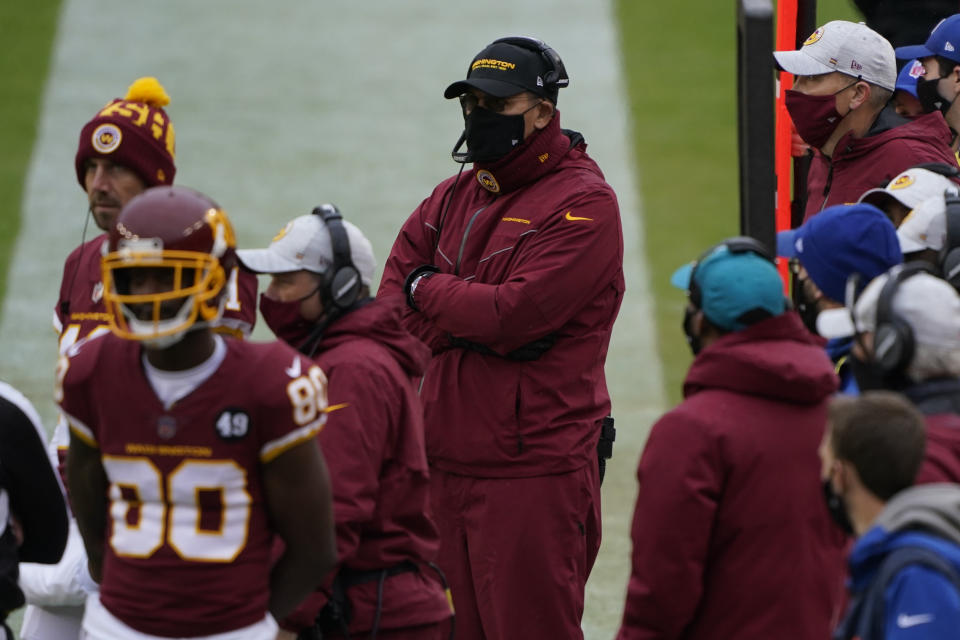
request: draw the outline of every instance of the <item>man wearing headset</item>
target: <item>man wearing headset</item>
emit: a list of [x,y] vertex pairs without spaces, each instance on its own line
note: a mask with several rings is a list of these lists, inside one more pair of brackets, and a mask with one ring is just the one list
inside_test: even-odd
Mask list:
[[[895,228],[888,218],[878,208],[868,204],[831,206],[796,229],[779,232],[777,238],[778,255],[789,259],[798,283],[798,309],[808,329],[815,334],[817,317],[824,309],[843,307],[847,281],[851,274],[858,273],[867,279],[877,276],[903,260]],[[857,394],[857,387],[849,355],[853,342],[849,339],[830,340],[825,346],[840,378],[840,393]]]
[[896,267],[876,278],[866,287],[854,306],[823,312],[818,320],[818,331],[829,337],[854,336],[854,371],[861,389],[886,389],[901,392],[924,414],[927,424],[927,443],[924,461],[917,478],[918,483],[941,482],[960,482],[960,294],[946,282],[931,273],[932,269],[927,263],[914,262]]
[[784,637],[802,640],[827,638],[840,605],[843,585],[843,536],[833,528],[816,490],[819,474],[817,449],[823,433],[828,401],[837,388],[836,375],[818,340],[807,332],[797,313],[788,310],[779,274],[767,249],[752,238],[728,238],[673,274],[672,284],[689,292],[683,328],[695,357],[684,383],[684,401],[653,425],[638,466],[639,491],[633,521],[632,570],[619,640],[658,638],[710,639]]
[[430,352],[400,324],[400,305],[370,298],[369,289],[375,268],[371,243],[356,226],[343,220],[335,206],[326,204],[289,222],[267,248],[238,251],[242,265],[255,272],[271,274],[270,284],[260,298],[260,312],[276,336],[316,360],[327,376],[330,411],[319,439],[331,473],[339,563],[334,575],[316,577],[321,588],[282,623],[282,638],[348,637],[402,640],[444,638],[444,622],[452,616],[441,578],[434,565],[440,540],[430,514],[428,476],[421,408],[413,379],[421,377]]
[[612,438],[611,409],[603,368],[612,328],[624,292],[622,231],[616,197],[577,132],[561,129],[556,97],[570,81],[558,54],[538,39],[513,37],[492,42],[471,60],[466,78],[446,87],[445,98],[460,98],[465,128],[452,153],[455,161],[473,166],[439,184],[403,225],[386,265],[378,296],[406,301],[405,323],[434,353],[421,384],[433,505],[441,536],[440,566],[449,576],[457,611],[458,638],[580,638],[585,586],[600,544],[600,467],[597,444]]

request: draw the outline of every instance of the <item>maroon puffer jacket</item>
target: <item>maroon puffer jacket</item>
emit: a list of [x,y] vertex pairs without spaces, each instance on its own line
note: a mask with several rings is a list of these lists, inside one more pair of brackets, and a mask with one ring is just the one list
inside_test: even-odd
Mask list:
[[654,424],[637,470],[640,486],[632,528],[632,570],[619,640],[727,640],[733,638],[789,638],[793,640],[821,640],[829,637],[842,603],[845,566],[843,555],[844,535],[831,523],[821,492],[818,448],[825,426],[828,400],[838,386],[832,365],[818,341],[807,332],[793,311],[722,337],[702,351],[692,365],[684,385],[685,400]]

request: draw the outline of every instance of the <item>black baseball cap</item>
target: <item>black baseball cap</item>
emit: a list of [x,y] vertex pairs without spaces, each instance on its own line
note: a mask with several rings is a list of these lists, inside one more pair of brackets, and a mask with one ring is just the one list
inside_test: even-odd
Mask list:
[[529,42],[529,46],[521,46],[510,42],[494,41],[474,57],[468,70],[467,78],[453,83],[445,89],[444,98],[451,99],[467,93],[471,87],[496,97],[507,97],[528,91],[556,103],[558,88],[568,85],[568,78],[559,57],[555,57],[557,65],[551,64],[550,56],[534,47],[541,45],[545,51],[547,46],[531,38],[516,38],[525,42]]

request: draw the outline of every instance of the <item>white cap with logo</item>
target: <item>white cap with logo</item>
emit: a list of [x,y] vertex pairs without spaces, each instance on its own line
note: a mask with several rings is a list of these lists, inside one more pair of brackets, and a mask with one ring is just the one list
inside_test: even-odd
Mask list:
[[[326,273],[333,265],[334,260],[330,234],[321,216],[312,213],[294,218],[276,235],[268,248],[237,250],[238,258],[247,269],[259,273],[273,274],[305,270],[320,274]],[[372,245],[359,228],[344,219],[342,223],[348,238],[351,261],[360,274],[363,285],[369,286],[372,280],[375,264]]]
[[802,76],[811,76],[839,72],[894,91],[897,75],[896,59],[893,47],[885,38],[862,23],[837,20],[826,23],[808,37],[801,49],[794,51],[774,51],[774,56],[779,67],[791,74]]
[[904,254],[930,249],[939,251],[943,248],[946,238],[946,211],[945,198],[941,195],[927,199],[914,208],[905,218],[897,230],[897,234],[901,249]]
[[910,209],[917,207],[920,203],[936,196],[943,198],[945,192],[957,194],[959,185],[946,177],[928,169],[916,167],[904,171],[891,180],[885,187],[872,189],[866,192],[860,197],[859,202],[866,202],[882,208],[884,201],[891,198],[898,201]]

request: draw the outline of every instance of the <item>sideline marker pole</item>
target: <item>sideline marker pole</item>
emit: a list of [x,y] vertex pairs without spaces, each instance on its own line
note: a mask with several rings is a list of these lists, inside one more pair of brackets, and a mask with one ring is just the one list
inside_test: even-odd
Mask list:
[[[779,70],[776,86],[775,162],[776,184],[776,211],[775,226],[777,232],[790,229],[792,221],[792,164],[791,147],[792,123],[785,105],[785,91],[792,87],[792,74]],[[776,50],[790,50],[795,48],[797,27],[797,0],[778,0],[777,5],[776,28]],[[785,293],[789,293],[790,276],[787,263],[784,259],[778,266],[784,285]]]

